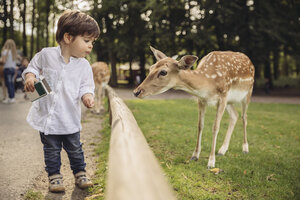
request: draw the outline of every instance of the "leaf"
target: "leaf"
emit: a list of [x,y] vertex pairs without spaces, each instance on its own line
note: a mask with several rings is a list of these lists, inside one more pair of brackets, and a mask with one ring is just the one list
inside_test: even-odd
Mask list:
[[274,176],[276,175],[274,174],[270,174],[272,175],[267,176],[266,180],[271,181],[276,181],[277,180]]
[[180,174],[186,179],[188,179],[188,178],[184,173]]
[[216,175],[222,172],[223,172],[225,171],[219,168],[212,168],[214,169],[210,169],[210,172],[214,173]]

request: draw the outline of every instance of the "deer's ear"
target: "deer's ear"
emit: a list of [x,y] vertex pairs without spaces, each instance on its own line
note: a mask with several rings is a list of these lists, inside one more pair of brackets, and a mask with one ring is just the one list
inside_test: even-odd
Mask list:
[[151,46],[150,47],[150,48],[154,55],[157,60],[157,61],[167,57],[165,54],[160,51],[156,49]]
[[197,56],[189,55],[185,55],[187,56],[183,56],[178,62],[178,67],[181,69],[189,69],[198,59],[198,57]]

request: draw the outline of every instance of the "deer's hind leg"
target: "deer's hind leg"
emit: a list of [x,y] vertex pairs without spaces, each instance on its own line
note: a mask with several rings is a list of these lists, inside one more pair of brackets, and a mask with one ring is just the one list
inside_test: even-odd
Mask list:
[[213,127],[213,135],[211,151],[209,158],[208,164],[208,168],[212,168],[215,167],[215,153],[217,137],[219,131],[221,119],[222,119],[226,107],[226,103],[227,105],[226,97],[221,97],[219,101],[217,107],[217,111],[215,121]]
[[198,160],[200,155],[201,149],[201,142],[202,136],[204,125],[205,109],[205,104],[203,104],[199,99],[198,101],[198,107],[199,111],[198,118],[198,134],[196,147],[191,158],[191,160]]
[[223,144],[219,150],[218,153],[218,155],[225,155],[226,151],[227,152],[229,145],[232,133],[236,124],[238,117],[238,113],[235,109],[233,105],[227,105],[227,107],[226,108],[229,114],[230,119],[228,128]]
[[248,108],[251,98],[253,87],[253,85],[249,90],[248,94],[247,95],[243,101],[242,102],[242,113],[243,125],[243,129],[244,137],[242,149],[243,149],[243,153],[247,154],[248,152],[249,154],[249,149],[247,139],[247,112]]

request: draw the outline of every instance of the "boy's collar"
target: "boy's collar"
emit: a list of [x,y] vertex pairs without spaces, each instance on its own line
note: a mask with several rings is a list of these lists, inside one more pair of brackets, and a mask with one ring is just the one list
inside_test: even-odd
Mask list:
[[[64,62],[64,57],[62,55],[61,51],[61,47],[59,44],[57,48],[58,49],[59,55],[63,62]],[[71,56],[70,59],[70,61],[80,59],[72,56]]]

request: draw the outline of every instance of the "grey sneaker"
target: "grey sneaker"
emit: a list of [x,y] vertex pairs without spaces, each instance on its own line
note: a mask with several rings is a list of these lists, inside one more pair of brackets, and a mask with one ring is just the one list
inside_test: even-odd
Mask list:
[[15,103],[16,102],[15,98],[12,98],[8,100],[8,103]]
[[65,188],[63,184],[63,176],[60,174],[55,174],[51,176],[49,176],[49,191],[52,192],[56,193],[60,192],[64,192],[65,190]]
[[4,100],[3,98],[2,103],[6,104],[9,103],[9,99],[7,98],[5,99]]
[[80,172],[79,172],[74,175],[75,177],[75,183],[79,188],[84,189],[92,186],[93,184],[89,178],[87,177],[86,172],[82,171]]

